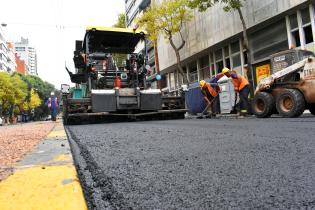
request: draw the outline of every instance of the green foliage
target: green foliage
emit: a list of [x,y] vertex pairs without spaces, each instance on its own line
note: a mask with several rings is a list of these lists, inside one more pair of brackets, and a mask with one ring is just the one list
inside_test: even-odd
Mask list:
[[[126,61],[127,57],[127,55],[123,54],[115,53],[112,55],[116,65],[118,66],[116,67],[120,67],[124,66],[124,62]],[[125,19],[126,18],[125,13],[122,13],[118,14],[118,16],[116,24],[113,25],[113,27],[124,28],[126,28],[126,24]]]
[[24,102],[25,99],[28,94],[28,87],[26,83],[18,76],[20,75],[14,74],[11,77],[11,84],[15,87],[13,88],[14,96],[14,105],[18,105]]
[[117,15],[119,16],[118,17],[117,22],[112,26],[115,27],[122,28],[126,28],[126,24],[125,19],[126,18],[125,13],[121,13]]
[[37,108],[38,107],[41,105],[42,101],[39,96],[37,92],[32,88],[30,92],[30,96],[29,100],[24,102],[23,105],[23,109],[26,111]]
[[0,72],[0,115],[6,117],[18,114],[22,111],[30,113],[31,109],[35,111],[35,117],[37,112],[42,114],[37,119],[45,116],[49,114],[49,110],[45,106],[43,102],[50,96],[50,92],[55,90],[53,85],[40,79],[39,77],[30,75],[25,76],[17,73],[11,75],[5,72]]
[[26,99],[26,97],[28,94],[28,89],[27,85],[17,74],[9,75],[9,74],[5,72],[1,72],[0,75],[0,99],[1,115],[5,116],[9,116],[13,114],[13,109],[15,114],[17,109],[18,109],[19,105],[23,104]]
[[11,79],[10,75],[4,72],[0,72],[0,104],[1,112],[0,114],[4,116],[8,116],[9,109],[10,109],[12,104],[14,103],[14,87],[12,83],[11,84]]
[[158,18],[158,9],[159,9],[155,3],[153,2],[152,2],[150,7],[146,10],[142,16],[136,19],[137,24],[138,22],[139,27],[144,29],[148,34],[148,38],[154,43],[156,43],[159,33],[161,33],[162,30],[159,25]]
[[[140,27],[145,29],[149,34],[149,38],[155,45],[159,35],[163,35],[169,42],[175,53],[177,62],[177,66],[180,73],[183,77],[187,76],[183,73],[179,51],[183,48],[186,42],[181,32],[182,28],[186,22],[190,21],[193,18],[192,11],[188,6],[189,4],[189,0],[162,0],[161,4],[156,4],[152,3],[151,5],[144,13],[141,17],[137,19],[137,22]],[[179,35],[180,40],[179,45],[175,45],[174,36]],[[190,78],[187,78],[188,83]]]
[[189,2],[189,6],[192,8],[198,8],[200,12],[201,11],[204,11],[208,9],[210,7],[217,3],[224,3],[224,11],[228,12],[233,10],[237,10],[244,6],[243,5],[243,3],[247,0],[190,0]]
[[36,90],[38,94],[41,99],[44,99],[49,97],[51,92],[55,90],[55,86],[47,82],[42,80],[40,77],[32,75],[28,75],[24,76],[25,75],[20,75],[24,81],[25,81],[29,84],[29,88],[31,87],[35,89]]
[[164,34],[165,38],[168,39],[178,33],[180,33],[184,23],[192,19],[192,12],[188,6],[189,0],[164,0],[159,4],[152,4],[145,12],[141,17],[137,19],[137,23],[146,30],[149,34],[149,38],[153,41],[157,39],[159,34]]

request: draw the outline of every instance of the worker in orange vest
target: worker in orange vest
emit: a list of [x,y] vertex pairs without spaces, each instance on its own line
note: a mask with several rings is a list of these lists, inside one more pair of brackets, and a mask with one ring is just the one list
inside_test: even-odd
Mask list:
[[201,80],[199,83],[201,90],[204,96],[204,100],[206,101],[207,105],[211,105],[211,111],[213,116],[215,116],[218,110],[217,109],[217,99],[218,93],[220,90],[218,86],[216,85],[214,85],[214,88],[209,82],[208,84],[205,80]]
[[235,71],[231,71],[230,69],[226,68],[224,68],[221,73],[230,78],[231,78],[234,86],[235,93],[239,93],[240,101],[240,115],[242,116],[246,116],[248,111],[248,97],[250,90],[249,83],[247,79]]

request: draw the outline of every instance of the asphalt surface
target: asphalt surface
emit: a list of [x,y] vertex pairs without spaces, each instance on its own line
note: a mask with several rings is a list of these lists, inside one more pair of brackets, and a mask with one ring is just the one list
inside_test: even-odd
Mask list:
[[315,117],[303,117],[295,119],[272,118],[268,119],[218,119],[159,121],[87,125],[68,126],[67,129],[78,170],[88,204],[90,209],[260,209],[315,209]]

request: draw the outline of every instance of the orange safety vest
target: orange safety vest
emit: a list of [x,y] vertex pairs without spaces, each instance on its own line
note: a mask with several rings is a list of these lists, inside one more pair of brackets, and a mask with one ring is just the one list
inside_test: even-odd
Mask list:
[[205,88],[202,89],[203,94],[206,96],[207,96],[206,90],[207,91],[211,94],[211,96],[215,97],[219,94],[218,93],[211,85],[212,84],[207,83]]
[[245,86],[249,85],[249,83],[247,79],[241,75],[237,73],[234,73],[238,76],[235,78],[232,77],[232,82],[234,86],[235,91],[240,92]]

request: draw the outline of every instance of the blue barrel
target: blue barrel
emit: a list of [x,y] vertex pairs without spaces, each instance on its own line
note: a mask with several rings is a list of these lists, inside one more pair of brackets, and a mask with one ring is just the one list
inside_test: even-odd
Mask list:
[[[206,104],[204,100],[204,96],[201,91],[199,86],[199,82],[195,82],[197,83],[190,84],[187,92],[185,92],[185,99],[188,111],[191,114],[195,114],[203,112],[206,107]],[[208,83],[213,82],[213,79],[206,79],[208,80],[204,80]],[[213,84],[216,85],[218,84]]]

